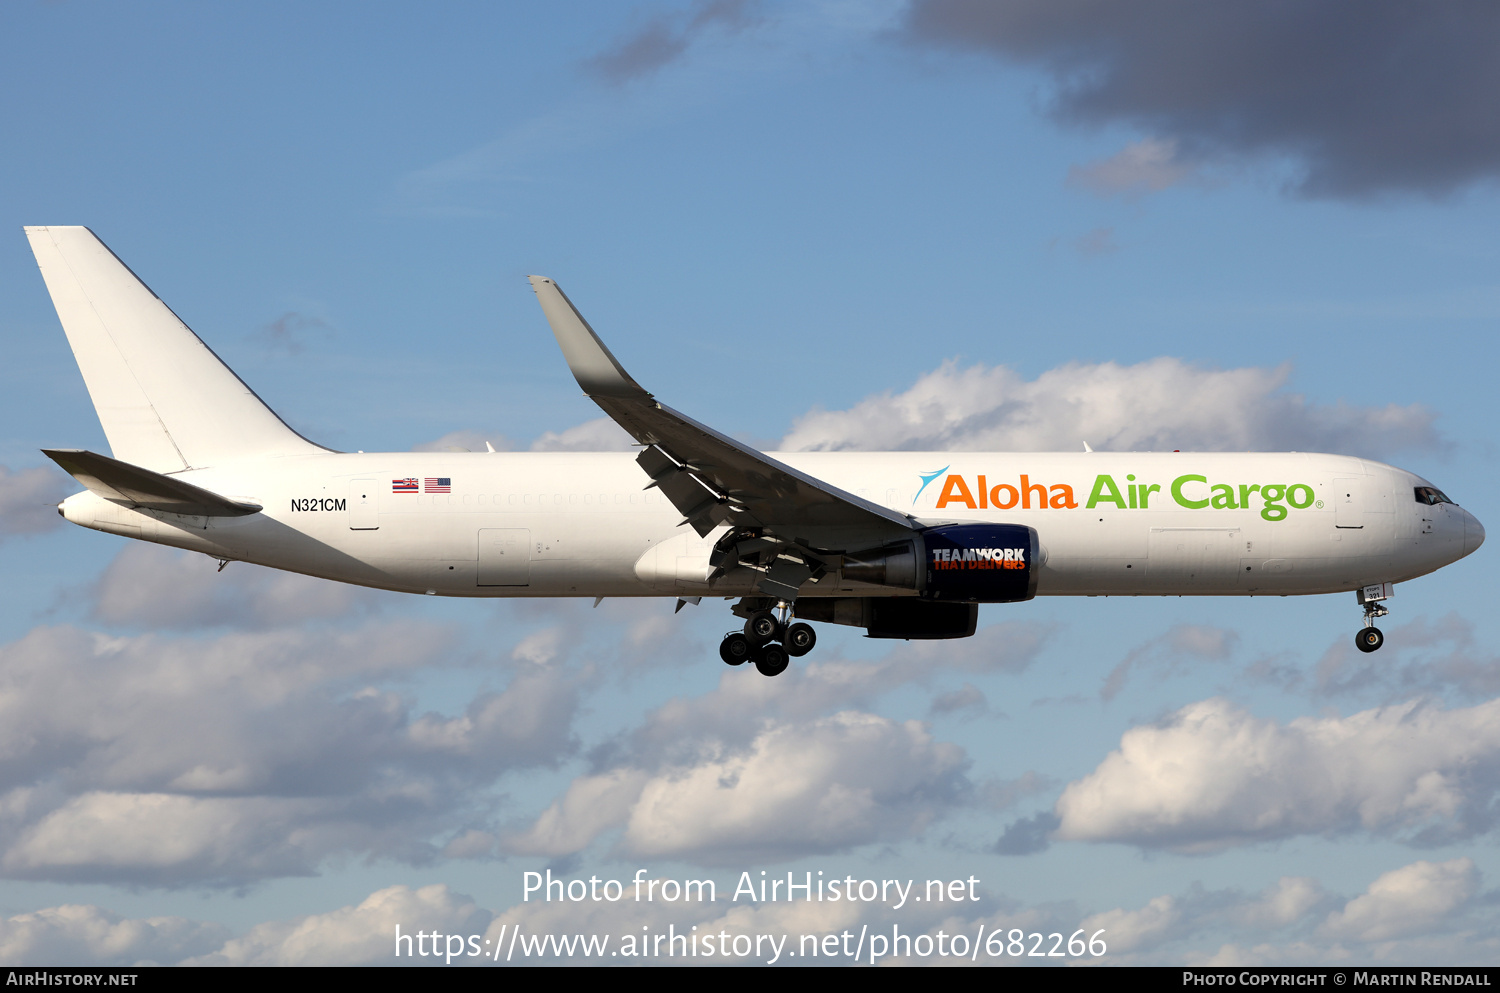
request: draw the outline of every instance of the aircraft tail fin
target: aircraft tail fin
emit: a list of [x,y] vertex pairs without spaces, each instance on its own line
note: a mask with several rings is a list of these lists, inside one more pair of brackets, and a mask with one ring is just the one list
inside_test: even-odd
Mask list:
[[116,460],[159,472],[174,472],[244,457],[319,453],[327,450],[296,434],[123,263],[85,226],[38,226],[25,231]]

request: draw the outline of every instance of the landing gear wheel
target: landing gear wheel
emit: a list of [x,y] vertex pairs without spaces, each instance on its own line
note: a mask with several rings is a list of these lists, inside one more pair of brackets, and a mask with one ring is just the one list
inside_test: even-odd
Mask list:
[[778,639],[781,632],[781,626],[773,612],[765,609],[751,614],[744,625],[744,633],[752,645],[761,646]]
[[762,675],[770,677],[778,675],[787,669],[790,659],[785,649],[779,644],[773,643],[767,645],[761,650],[755,663],[757,669]]
[[751,659],[754,653],[754,649],[745,635],[739,632],[731,632],[722,640],[719,651],[722,660],[729,665],[736,666],[740,665]]
[[1379,649],[1383,644],[1384,638],[1382,633],[1379,629],[1372,626],[1361,629],[1355,636],[1355,643],[1361,652],[1370,653]]
[[816,634],[813,628],[808,624],[799,622],[791,625],[786,630],[783,641],[786,652],[789,656],[798,657],[805,655],[816,645]]

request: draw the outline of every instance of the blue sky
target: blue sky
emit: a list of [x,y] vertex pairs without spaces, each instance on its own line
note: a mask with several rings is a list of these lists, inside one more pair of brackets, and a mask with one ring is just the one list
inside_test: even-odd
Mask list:
[[[1091,3],[959,2],[134,5],[72,0],[5,7],[0,188],[14,237],[1,245],[0,686],[0,956],[9,961],[388,962],[391,922],[478,934],[503,925],[604,930],[714,922],[726,908],[663,915],[519,906],[523,871],[736,878],[741,870],[984,880],[964,923],[1070,932],[1087,921],[1118,936],[1111,962],[1492,962],[1495,956],[1492,810],[1500,769],[1500,668],[1484,570],[1490,550],[1399,589],[1380,654],[1356,656],[1354,599],[1045,599],[982,611],[980,636],[941,653],[825,629],[816,654],[768,688],[714,658],[727,605],[445,602],[383,594],[190,558],[64,525],[50,507],[74,487],[37,449],[107,447],[19,226],[88,224],[296,429],[342,450],[617,445],[570,378],[523,276],[555,277],[638,380],[680,410],[766,448],[1332,450],[1389,461],[1429,477],[1484,522],[1498,520],[1493,436],[1499,152],[1482,41],[1498,30],[1488,8],[1455,5],[1438,19],[1387,6],[1354,25],[1332,4],[1218,17],[1165,1],[1106,16]],[[1150,808],[1081,798],[1152,793],[1131,775],[1180,756],[1199,786]],[[909,908],[791,923],[763,905],[747,928],[940,927]],[[738,808],[706,809],[693,784],[719,777],[742,783]],[[94,816],[113,844],[58,835],[66,813]],[[150,831],[159,816],[184,826],[171,844]]]

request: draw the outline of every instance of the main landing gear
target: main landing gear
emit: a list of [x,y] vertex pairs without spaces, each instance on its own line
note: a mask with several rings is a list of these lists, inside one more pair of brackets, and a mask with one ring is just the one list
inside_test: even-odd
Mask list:
[[728,633],[720,644],[720,657],[729,665],[740,665],[748,661],[753,663],[762,675],[775,676],[786,670],[792,657],[799,657],[806,654],[816,645],[816,633],[811,626],[802,622],[787,624],[790,613],[790,604],[782,601],[773,609],[759,609],[748,614],[743,630]]
[[1382,647],[1384,640],[1383,634],[1374,624],[1376,619],[1389,614],[1389,610],[1380,602],[1393,596],[1393,584],[1385,583],[1365,587],[1357,591],[1357,599],[1364,609],[1364,627],[1354,635],[1356,647],[1362,652],[1371,653]]

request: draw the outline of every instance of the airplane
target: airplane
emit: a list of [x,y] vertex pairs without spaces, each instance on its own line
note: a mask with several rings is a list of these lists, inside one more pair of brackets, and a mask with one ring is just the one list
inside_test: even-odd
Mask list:
[[347,583],[416,594],[468,597],[605,597],[676,597],[676,607],[722,596],[744,623],[720,642],[721,659],[774,677],[816,645],[814,622],[863,628],[869,638],[948,639],[974,635],[980,603],[1013,603],[1039,596],[1254,596],[1353,593],[1365,616],[1355,642],[1364,653],[1378,650],[1394,584],[1423,576],[1474,552],[1485,539],[1482,525],[1428,481],[1404,470],[1352,456],[1294,453],[1065,453],[894,452],[761,452],[664,405],[631,377],[551,278],[527,277],[579,387],[636,440],[639,452],[336,452],[294,432],[88,228],[47,226],[24,229],[110,445],[110,454],[52,448],[43,452],[86,488],[57,505],[63,518],[87,528],[204,553],[221,563],[241,561]]

